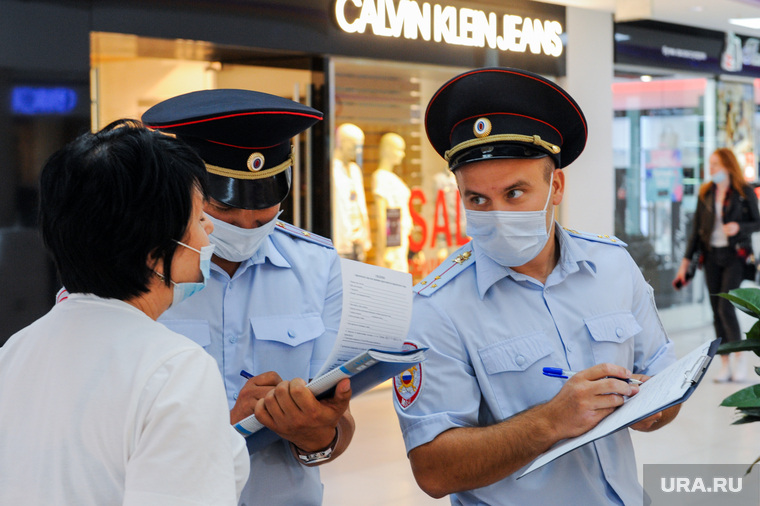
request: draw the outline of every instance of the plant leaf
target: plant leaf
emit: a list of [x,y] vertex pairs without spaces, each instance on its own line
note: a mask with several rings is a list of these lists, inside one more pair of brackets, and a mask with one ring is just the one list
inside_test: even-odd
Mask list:
[[760,417],[750,416],[745,416],[733,422],[732,421],[732,425],[739,425],[751,423],[755,422],[760,421]]
[[760,318],[760,288],[738,288],[725,293],[716,294],[732,302],[733,305],[745,313],[756,318]]
[[748,468],[745,473],[745,476],[750,474],[754,465],[756,465],[759,461],[760,463],[760,457],[758,457]]
[[757,384],[738,391],[724,399],[720,405],[729,407],[746,408],[753,408],[760,407],[760,384]]
[[760,321],[757,321],[746,334],[747,339],[760,340]]
[[760,340],[754,339],[747,339],[745,340],[723,343],[718,348],[717,353],[722,355],[742,351],[752,351],[756,352],[760,351]]
[[756,407],[758,408],[737,408],[737,409],[743,416],[747,417],[751,417],[760,419],[760,407]]

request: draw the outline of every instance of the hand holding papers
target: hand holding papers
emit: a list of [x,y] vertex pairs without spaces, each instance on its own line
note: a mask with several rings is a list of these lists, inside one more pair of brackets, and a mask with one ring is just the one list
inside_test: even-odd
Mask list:
[[627,427],[654,414],[686,400],[696,388],[716,351],[720,340],[715,340],[705,343],[642,384],[638,393],[626,400],[626,402],[592,429],[584,434],[561,442],[537,458],[520,477],[524,476],[563,455],[583,445]]
[[[412,292],[410,274],[345,259],[341,259],[343,290],[342,316],[337,338],[331,354],[317,375],[307,386],[317,398],[329,397],[335,386],[341,379],[351,378],[352,395],[356,396],[424,360],[424,349],[401,351],[410,325]],[[264,426],[253,415],[235,424],[235,428],[248,439],[249,452],[275,441],[276,437],[270,430],[262,431]],[[256,437],[250,437],[254,432]]]

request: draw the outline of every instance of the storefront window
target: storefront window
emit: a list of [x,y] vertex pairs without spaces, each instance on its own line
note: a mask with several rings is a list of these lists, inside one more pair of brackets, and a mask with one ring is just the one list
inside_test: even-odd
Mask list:
[[[201,41],[173,40],[140,37],[133,35],[95,32],[91,36],[92,55],[93,131],[119,118],[139,118],[150,107],[161,101],[181,94],[199,90],[225,88],[249,89],[280,96],[312,106],[314,71],[310,68],[312,61],[308,56],[260,52],[252,49],[222,46]],[[313,128],[294,140],[295,159],[291,192],[282,206],[283,212],[282,219],[302,227],[311,228],[313,200],[311,184],[313,159],[311,155]]]
[[701,271],[695,280],[680,291],[674,290],[671,283],[680,264],[691,229],[691,221],[696,208],[699,187],[704,180],[706,155],[714,149],[717,137],[715,81],[704,78],[643,80],[637,76],[629,78],[618,78],[613,85],[614,109],[613,137],[616,186],[615,234],[629,244],[627,248],[654,289],[656,303],[659,309],[677,308],[694,311],[688,319],[703,321],[709,313],[705,308],[707,303]]
[[335,132],[332,165],[333,187],[333,239],[339,254],[412,274],[415,282],[425,276],[452,252],[467,241],[464,216],[453,174],[427,141],[424,126],[425,109],[431,97],[441,85],[465,69],[342,59],[334,59],[335,92],[334,117]]

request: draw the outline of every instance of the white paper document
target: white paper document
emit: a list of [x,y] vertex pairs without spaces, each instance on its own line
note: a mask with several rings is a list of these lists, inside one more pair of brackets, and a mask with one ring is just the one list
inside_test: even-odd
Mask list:
[[320,376],[368,349],[376,349],[388,351],[397,351],[401,350],[409,329],[412,307],[412,278],[411,274],[341,258],[341,265],[343,288],[343,302],[341,319],[337,339],[332,351],[322,368],[315,376]]
[[713,341],[702,345],[651,378],[640,386],[639,393],[626,399],[625,403],[605,418],[595,427],[583,435],[562,441],[536,459],[520,477],[524,476],[563,455],[583,445],[610,434],[658,412],[684,398],[688,391],[695,387],[695,377],[697,383],[710,361],[710,350],[713,354],[717,344]]
[[[424,359],[425,349],[402,350],[411,322],[412,288],[412,278],[410,274],[341,258],[343,289],[342,313],[338,334],[332,352],[319,372],[306,386],[319,398],[323,395],[332,395],[331,391],[342,378],[350,378],[353,395],[357,395],[398,374]],[[254,414],[233,425],[246,438],[249,452],[254,452],[275,441],[278,437],[257,420]]]

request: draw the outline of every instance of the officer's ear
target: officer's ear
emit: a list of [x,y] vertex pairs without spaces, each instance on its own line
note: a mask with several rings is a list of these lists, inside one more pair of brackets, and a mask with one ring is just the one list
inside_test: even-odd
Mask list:
[[553,171],[552,186],[552,190],[553,194],[551,200],[551,201],[554,206],[558,206],[562,202],[564,193],[565,184],[565,180],[564,171],[561,169],[556,169]]

